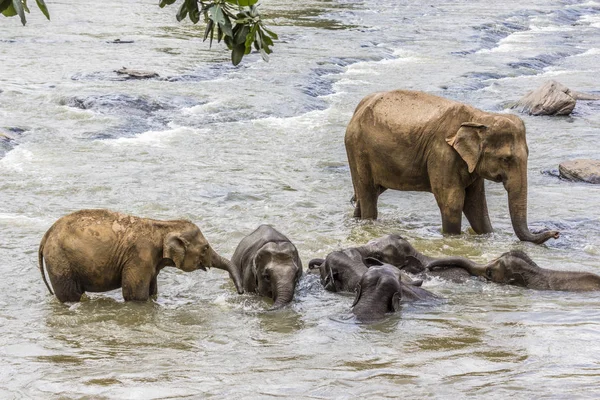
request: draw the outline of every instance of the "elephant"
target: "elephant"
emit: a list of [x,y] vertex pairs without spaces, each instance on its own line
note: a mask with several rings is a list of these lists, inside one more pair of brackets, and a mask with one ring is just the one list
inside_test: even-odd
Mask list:
[[551,238],[559,238],[559,232],[551,230],[535,233],[530,232],[527,222],[527,169],[528,149],[524,122],[516,115],[485,112],[465,104],[417,91],[397,90],[370,94],[360,101],[346,130],[345,144],[354,190],[355,207],[354,217],[365,219],[377,219],[377,199],[386,189],[432,192],[441,211],[443,232],[449,234],[461,233],[462,212],[476,234],[492,233],[485,196],[484,179],[503,183],[508,195],[509,210],[514,231],[520,240],[541,244]]
[[356,287],[356,295],[352,307],[352,311],[358,320],[364,322],[369,322],[381,319],[388,313],[399,311],[402,303],[418,301],[437,300],[438,296],[418,286],[419,284],[409,284],[402,281],[401,274],[397,268],[389,264],[380,263],[379,265],[370,266],[362,276]]
[[394,265],[403,272],[403,279],[408,282],[412,280],[404,272],[426,276],[434,276],[459,282],[465,281],[470,275],[463,268],[449,268],[431,271],[425,267],[435,259],[424,255],[416,250],[408,241],[398,234],[389,234],[369,241],[366,245],[348,248],[330,253],[325,259],[318,258],[312,259],[309,263],[309,270],[319,270],[321,277],[321,282],[326,289],[332,291],[353,291],[357,283],[368,267],[368,259],[375,259],[387,264]]
[[243,286],[246,292],[255,292],[274,301],[271,310],[279,309],[292,301],[296,285],[302,275],[302,264],[296,247],[288,238],[271,226],[263,224],[247,236],[242,239],[233,254],[232,260],[243,280]]
[[[309,264],[309,269],[318,269],[320,274],[322,284],[326,290],[334,292],[354,292],[364,273],[373,265],[381,265],[381,261],[374,258],[369,257],[363,260],[356,260],[343,251],[334,251],[327,255],[326,259],[322,263],[314,262],[320,259],[311,260]],[[423,280],[418,281],[414,281],[404,272],[400,270],[400,275],[403,282],[420,286]]]
[[453,257],[437,260],[428,265],[429,269],[443,268],[450,266],[465,268],[472,275],[483,277],[492,282],[501,283],[539,290],[570,291],[593,291],[600,290],[600,276],[586,272],[553,270],[541,268],[525,253],[521,251],[511,251],[503,254],[499,257],[484,265],[477,264],[468,259],[461,257]]
[[[121,288],[124,301],[146,301],[157,294],[157,277],[162,268],[169,266],[188,272],[214,267],[228,271],[239,293],[243,292],[241,277],[233,264],[215,252],[204,237],[197,225],[187,220],[176,220],[164,221],[137,217],[103,209],[89,209],[74,212],[58,219],[43,236],[38,250],[39,268],[48,290],[62,302],[78,302],[84,292],[103,292]],[[47,281],[44,272],[44,259],[46,268],[54,293]]]

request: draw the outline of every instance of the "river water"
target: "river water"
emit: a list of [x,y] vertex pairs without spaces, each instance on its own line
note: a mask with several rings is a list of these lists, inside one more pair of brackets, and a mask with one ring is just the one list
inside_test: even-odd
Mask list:
[[[499,111],[550,78],[577,91],[600,93],[600,2],[575,0],[485,1],[263,0],[262,11],[280,39],[268,64],[252,53],[235,69],[221,45],[209,47],[199,39],[203,28],[174,21],[175,7],[160,10],[155,1],[48,1],[53,21],[47,22],[33,4],[25,29],[16,18],[0,18],[0,128],[14,139],[0,141],[0,398],[328,398],[386,397],[587,398],[600,397],[600,294],[533,291],[472,280],[465,285],[430,279],[423,286],[446,299],[439,304],[411,306],[377,324],[361,325],[348,317],[353,297],[325,292],[315,276],[304,276],[288,309],[267,313],[268,303],[250,294],[238,295],[223,270],[186,273],[167,267],[159,277],[159,299],[143,304],[124,304],[119,291],[91,295],[89,301],[65,306],[48,294],[37,267],[37,249],[42,235],[58,217],[81,208],[107,208],[140,216],[162,219],[188,218],[197,223],[217,252],[230,258],[240,239],[262,223],[271,223],[296,243],[303,261],[392,232],[400,233],[428,256],[463,255],[482,263],[510,249],[522,249],[544,268],[600,272],[600,187],[558,179],[558,163],[571,158],[600,158],[600,103],[579,102],[572,117],[523,117],[529,130],[529,217],[531,229],[560,229],[561,237],[542,246],[519,242],[512,231],[503,185],[487,182],[487,197],[494,234],[470,235],[465,222],[462,236],[441,236],[439,211],[431,194],[387,191],[380,199],[380,220],[364,223],[352,219],[352,187],[343,142],[345,128],[359,99],[371,92],[399,88],[421,90],[466,102],[486,110]],[[161,79],[125,82],[112,71],[124,67],[156,71]],[[114,39],[133,40],[128,44],[112,44]]]

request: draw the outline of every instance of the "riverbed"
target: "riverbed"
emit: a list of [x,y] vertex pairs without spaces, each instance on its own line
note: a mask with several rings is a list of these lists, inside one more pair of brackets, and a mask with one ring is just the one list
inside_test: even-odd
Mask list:
[[[381,196],[377,222],[352,219],[352,185],[343,140],[345,128],[360,98],[375,91],[394,89],[422,90],[496,112],[510,112],[510,104],[551,78],[577,91],[600,94],[600,1],[441,1],[263,0],[261,8],[268,25],[280,35],[267,64],[256,54],[247,55],[239,67],[232,67],[225,45],[202,43],[203,27],[175,21],[176,5],[161,9],[153,1],[47,1],[52,20],[47,21],[33,3],[26,28],[15,18],[0,18],[0,129],[11,138],[0,138],[0,398],[295,398],[506,398],[597,398],[600,394],[600,294],[535,291],[471,280],[463,285],[432,278],[422,286],[445,299],[441,303],[409,305],[377,324],[359,324],[349,315],[353,297],[324,291],[316,276],[304,275],[290,307],[269,313],[269,303],[251,294],[238,295],[224,270],[185,273],[169,267],[159,274],[159,298],[145,304],[124,304],[120,291],[90,295],[88,301],[63,305],[47,292],[37,266],[37,249],[44,232],[61,216],[82,208],[105,208],[153,219],[191,219],[220,254],[230,258],[239,241],[262,223],[271,224],[295,242],[305,267],[310,259],[390,233],[399,233],[427,256],[461,255],[483,263],[509,250],[525,250],[541,267],[600,273],[600,186],[560,180],[557,164],[572,158],[600,158],[600,103],[579,101],[571,117],[522,117],[526,124],[529,149],[529,228],[559,230],[562,236],[541,246],[518,241],[512,229],[503,185],[487,181],[485,185],[494,234],[473,235],[465,219],[461,236],[442,236],[439,209],[430,193],[388,191]],[[154,71],[161,77],[148,80],[125,80],[113,71],[124,67]]]

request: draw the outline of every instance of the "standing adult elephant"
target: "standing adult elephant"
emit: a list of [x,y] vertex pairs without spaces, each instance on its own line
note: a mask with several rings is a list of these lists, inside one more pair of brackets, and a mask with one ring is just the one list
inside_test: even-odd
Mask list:
[[377,197],[386,189],[433,192],[441,212],[443,233],[460,234],[463,211],[476,234],[492,232],[484,190],[484,179],[503,183],[508,193],[509,209],[514,230],[520,240],[541,243],[560,234],[556,231],[530,232],[527,223],[527,164],[528,152],[523,121],[515,115],[485,112],[464,104],[421,92],[396,90],[368,95],[358,105],[346,131],[345,143],[356,199],[355,218],[377,219]]
[[232,257],[232,261],[238,269],[239,273],[243,278],[244,289],[248,292],[255,292],[263,296],[271,298],[275,301],[271,309],[279,309],[292,300],[296,285],[302,274],[302,264],[296,248],[287,237],[269,225],[261,225],[239,243]]
[[62,217],[54,223],[42,238],[39,249],[39,267],[48,290],[53,293],[44,275],[43,264],[45,259],[48,274],[56,295],[61,302],[78,302],[84,292],[101,292],[113,290],[121,287],[124,300],[145,301],[157,293],[157,276],[161,269],[167,266],[173,266],[186,272],[213,267],[228,271],[239,293],[243,293],[240,274],[232,263],[215,252],[196,225],[186,220],[163,221],[136,217],[102,209],[78,211]]

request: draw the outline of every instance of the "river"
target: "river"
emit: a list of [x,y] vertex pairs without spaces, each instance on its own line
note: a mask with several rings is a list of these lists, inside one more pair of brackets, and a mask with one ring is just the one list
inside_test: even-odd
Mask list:
[[[563,181],[556,176],[559,162],[576,158],[600,158],[600,103],[580,101],[570,117],[523,117],[529,133],[529,227],[559,229],[562,236],[543,245],[519,242],[512,229],[503,185],[486,182],[487,197],[494,234],[470,235],[465,222],[460,236],[442,236],[440,213],[431,194],[389,191],[381,196],[378,222],[362,222],[352,219],[352,186],[343,141],[345,128],[359,99],[372,92],[398,88],[420,90],[466,102],[484,110],[500,111],[547,80],[554,79],[577,91],[600,93],[600,2],[582,0],[483,1],[263,0],[262,13],[280,37],[267,64],[256,54],[247,55],[239,67],[231,67],[224,45],[201,43],[202,27],[175,21],[176,5],[161,10],[153,1],[47,1],[53,21],[47,21],[33,3],[26,28],[15,18],[0,18],[0,128],[14,139],[0,142],[0,398],[97,398],[116,399],[201,398],[465,398],[597,398],[600,394],[600,293],[541,292],[472,280],[464,284],[429,279],[423,286],[446,299],[439,304],[407,306],[378,324],[358,324],[348,316],[353,297],[325,292],[315,276],[303,276],[290,307],[268,313],[268,303],[250,294],[238,295],[223,270],[186,273],[168,267],[160,274],[158,300],[142,304],[124,304],[120,291],[90,295],[89,301],[64,305],[48,294],[37,267],[37,249],[44,232],[61,216],[81,208],[108,208],[135,215],[160,219],[187,218],[198,224],[213,247],[229,258],[240,240],[262,223],[270,223],[296,243],[305,267],[310,259],[393,232],[403,235],[419,250],[430,256],[463,255],[482,263],[510,250],[523,249],[542,267],[600,273],[600,186]],[[159,72],[160,79],[124,81],[113,70],[126,67]]]

